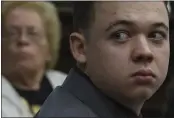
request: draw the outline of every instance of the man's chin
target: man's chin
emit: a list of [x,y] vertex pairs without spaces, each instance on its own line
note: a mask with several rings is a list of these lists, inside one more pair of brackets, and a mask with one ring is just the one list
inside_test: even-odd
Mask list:
[[139,88],[133,92],[132,91],[132,96],[131,94],[132,98],[146,101],[147,100],[152,97],[152,96],[154,93],[155,92],[151,89],[147,87],[141,87],[143,88]]

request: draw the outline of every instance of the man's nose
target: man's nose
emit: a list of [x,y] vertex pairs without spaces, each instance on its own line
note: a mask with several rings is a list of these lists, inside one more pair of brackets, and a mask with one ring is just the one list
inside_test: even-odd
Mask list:
[[133,62],[138,63],[151,63],[153,61],[154,57],[154,56],[149,45],[148,39],[144,36],[139,36],[135,41],[133,46],[132,57]]

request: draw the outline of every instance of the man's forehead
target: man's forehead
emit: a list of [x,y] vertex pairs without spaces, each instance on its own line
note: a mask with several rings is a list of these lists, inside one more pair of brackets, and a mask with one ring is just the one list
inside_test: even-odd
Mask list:
[[150,22],[154,23],[158,21],[158,22],[162,22],[167,25],[169,24],[168,21],[169,23],[168,13],[166,8],[164,4],[164,2],[123,2],[125,1],[121,2],[114,1],[112,2],[96,2],[95,6],[96,10],[95,15],[96,15],[96,19],[103,17],[102,19],[106,21],[104,22],[112,22],[116,20],[125,20],[140,21],[140,20],[145,23]]
[[100,2],[96,2],[95,7],[95,9],[100,11],[107,12],[115,12],[115,14],[117,10],[129,11],[130,9],[138,12],[152,11],[157,12],[167,13],[167,10],[164,4],[165,3],[161,1],[157,2],[151,2],[153,1],[146,2],[136,1],[132,2],[122,1],[104,1]]

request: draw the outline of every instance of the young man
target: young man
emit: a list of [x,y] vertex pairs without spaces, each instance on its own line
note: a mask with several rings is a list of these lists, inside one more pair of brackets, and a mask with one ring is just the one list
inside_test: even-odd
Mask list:
[[170,51],[169,44],[169,19],[167,10],[164,2],[108,2],[105,1],[101,2],[79,2],[75,3],[74,18],[75,32],[70,35],[70,45],[72,53],[77,62],[77,66],[71,70],[63,85],[54,91],[45,102],[37,116],[40,117],[103,117],[118,118],[125,117],[123,118],[131,117],[135,118],[141,116],[141,109],[145,101],[149,99],[158,89],[162,84],[166,78],[168,67]]

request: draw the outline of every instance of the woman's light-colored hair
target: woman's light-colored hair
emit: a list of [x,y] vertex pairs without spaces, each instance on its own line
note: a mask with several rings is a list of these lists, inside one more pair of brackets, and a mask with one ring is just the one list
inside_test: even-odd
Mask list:
[[47,37],[49,45],[50,52],[52,57],[51,61],[46,64],[46,69],[50,69],[54,67],[57,61],[58,57],[58,52],[60,48],[61,30],[61,26],[60,19],[58,17],[58,11],[56,7],[50,2],[44,2],[26,1],[3,1],[2,4],[1,12],[2,14],[2,24],[6,17],[9,13],[10,12],[14,9],[18,7],[27,8],[31,9],[37,12],[40,16],[43,19]]

